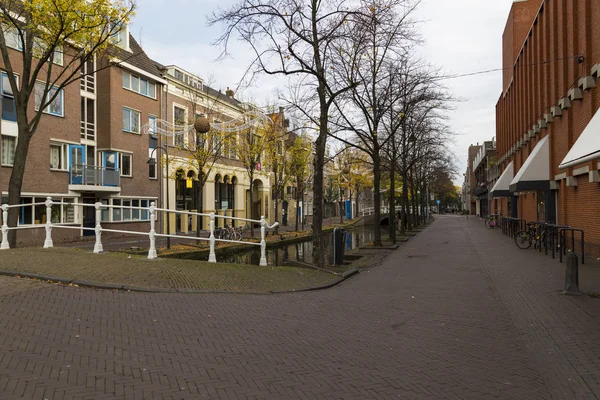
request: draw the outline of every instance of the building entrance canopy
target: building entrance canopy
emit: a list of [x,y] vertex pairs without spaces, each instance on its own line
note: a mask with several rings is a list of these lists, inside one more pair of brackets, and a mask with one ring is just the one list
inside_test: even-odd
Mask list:
[[509,189],[510,184],[513,179],[514,175],[514,165],[511,161],[500,176],[498,180],[493,187],[490,192],[491,197],[507,197],[511,196]]
[[510,192],[519,192],[549,190],[550,186],[550,136],[548,135],[539,141],[525,162],[511,182],[510,187]]
[[560,169],[564,169],[570,167],[586,162],[598,159],[600,159],[600,110],[598,110],[573,146],[559,166]]

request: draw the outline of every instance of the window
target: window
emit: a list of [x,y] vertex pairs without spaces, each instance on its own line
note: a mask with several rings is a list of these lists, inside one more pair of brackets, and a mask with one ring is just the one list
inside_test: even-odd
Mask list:
[[121,176],[125,176],[130,177],[132,176],[132,154],[128,153],[120,153],[120,166]]
[[141,116],[140,112],[127,108],[123,108],[123,114],[122,112],[123,122],[123,131],[134,133],[140,133],[140,120]]
[[15,104],[13,91],[6,73],[2,73],[1,85],[2,95],[2,119],[8,121],[16,122],[16,108]]
[[[182,125],[186,124],[186,110],[183,108],[176,106],[174,106],[174,124],[178,125]],[[174,138],[174,145],[176,146],[180,146],[184,145],[184,135],[175,135]]]
[[156,84],[146,79],[133,75],[129,72],[123,71],[122,74],[122,81],[123,88],[127,89],[151,98],[156,98]]
[[67,157],[68,145],[64,144],[50,144],[50,169],[55,170],[67,170]]
[[151,135],[156,135],[157,123],[157,118],[154,116],[149,116],[148,133]]
[[[48,218],[45,205],[32,206],[26,204],[37,203],[41,203],[45,201],[47,197],[21,197],[21,204],[25,205],[20,208],[19,225],[23,225],[44,224]],[[68,203],[66,204],[54,204],[51,209],[50,221],[57,224],[62,223],[75,223],[75,215],[74,198],[59,198],[53,197],[53,201],[56,203]]]
[[[61,45],[56,45],[53,52],[50,56],[48,60],[58,65],[63,65],[63,51]],[[40,39],[36,38],[35,37],[33,45],[33,53],[35,57],[40,58],[46,52],[45,45]]]
[[17,29],[13,26],[9,26],[3,25],[6,46],[10,47],[17,50],[22,50],[23,46],[22,45],[22,41]]
[[131,219],[131,200],[124,200],[122,201],[123,207],[123,211],[122,213],[123,217],[123,221],[130,221]]
[[122,82],[123,88],[130,88],[131,86],[131,74],[125,71],[123,71],[122,76],[123,84]]
[[12,136],[2,135],[1,150],[1,164],[7,166],[12,166],[14,163],[14,158],[16,147],[17,142],[17,138]]
[[[63,116],[63,90],[61,89],[54,99],[44,108],[43,112],[46,113],[57,116]],[[35,111],[39,110],[42,105],[42,100],[44,93],[46,84],[42,82],[36,82],[34,92],[35,96]],[[48,88],[48,92],[46,96],[45,103],[46,103],[55,95],[58,90],[55,86],[51,86]]]
[[113,199],[113,206],[115,206],[112,210],[112,219],[114,222],[121,221],[122,212],[122,208],[120,208],[121,204],[121,200],[119,199]]
[[[103,209],[102,221],[107,222],[136,221],[149,221],[149,214],[148,208],[151,200],[130,198],[124,198],[122,199],[112,199],[112,213],[106,212]],[[109,200],[103,200],[102,204],[109,204]],[[112,214],[112,220],[108,219]]]
[[148,164],[149,170],[149,178],[152,179],[157,179],[157,159],[155,150],[153,153],[153,149],[149,149],[149,158],[155,161],[153,162],[155,163],[150,163]]
[[112,22],[110,28],[112,33],[111,38],[113,43],[118,46],[124,49],[127,49],[127,43],[128,31],[126,26],[121,22]]

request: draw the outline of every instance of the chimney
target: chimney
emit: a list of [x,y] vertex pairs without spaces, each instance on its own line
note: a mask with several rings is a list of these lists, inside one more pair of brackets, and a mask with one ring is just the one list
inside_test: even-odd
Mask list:
[[226,95],[229,97],[233,98],[234,94],[234,91],[232,90],[228,87],[227,86]]

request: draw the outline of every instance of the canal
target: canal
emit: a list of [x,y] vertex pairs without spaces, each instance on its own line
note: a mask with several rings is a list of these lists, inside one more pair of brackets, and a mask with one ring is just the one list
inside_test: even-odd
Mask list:
[[[290,261],[296,261],[313,264],[312,254],[313,246],[312,237],[308,237],[305,241],[288,244],[279,244],[270,242],[267,247],[267,257],[268,265],[285,265],[290,263]],[[345,251],[347,252],[374,240],[373,226],[346,227]],[[260,256],[260,248],[251,249],[219,256],[219,262],[259,265]],[[326,259],[330,264],[333,258],[332,253],[333,233],[331,232],[326,234]]]

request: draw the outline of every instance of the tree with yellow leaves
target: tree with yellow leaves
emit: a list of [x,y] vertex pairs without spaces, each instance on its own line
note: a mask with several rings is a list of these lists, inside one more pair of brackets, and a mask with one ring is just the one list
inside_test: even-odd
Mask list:
[[[136,5],[134,0],[8,0],[0,2],[0,53],[3,61],[0,68],[4,73],[5,85],[13,98],[12,107],[18,127],[18,137],[10,180],[8,200],[10,205],[20,204],[23,178],[30,142],[38,127],[42,114],[52,107],[55,100],[66,86],[81,80],[83,67],[92,63],[96,57],[107,53],[111,44],[117,42],[133,14]],[[18,221],[19,209],[14,207],[9,210],[8,225],[14,228]],[[16,245],[16,231],[12,230],[8,240],[12,248]],[[93,70],[88,69],[84,74],[94,74]],[[33,101],[36,107],[29,107]]]

